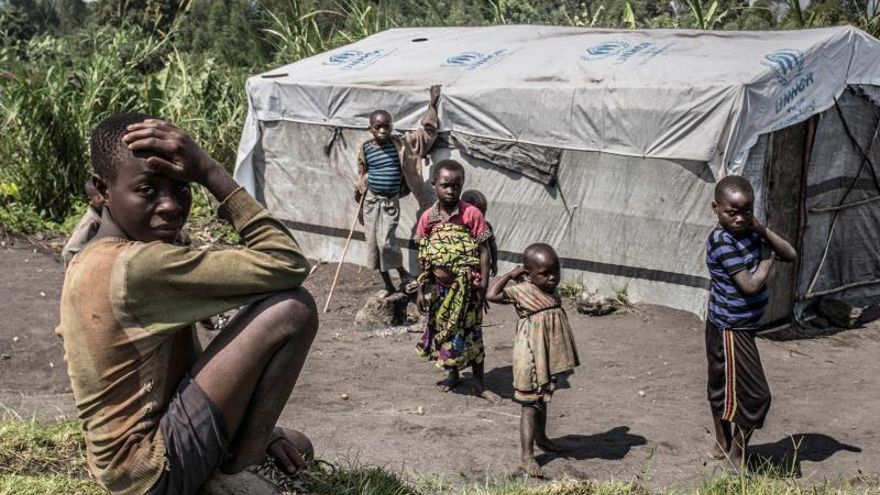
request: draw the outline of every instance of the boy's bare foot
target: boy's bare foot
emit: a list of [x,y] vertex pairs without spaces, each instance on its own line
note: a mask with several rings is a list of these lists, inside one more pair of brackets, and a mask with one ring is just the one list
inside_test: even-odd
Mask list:
[[518,472],[534,478],[544,479],[545,477],[540,467],[535,458],[532,456],[522,460],[518,468]]
[[556,443],[546,437],[535,440],[535,445],[543,451],[546,452],[562,452],[565,450]]
[[707,457],[712,460],[722,460],[727,457],[727,453],[722,449],[720,445],[716,444],[710,451],[706,453]]
[[480,386],[474,386],[472,389],[472,394],[476,396],[480,397],[486,400],[490,403],[494,405],[501,403],[502,400],[500,396],[488,389],[484,387]]

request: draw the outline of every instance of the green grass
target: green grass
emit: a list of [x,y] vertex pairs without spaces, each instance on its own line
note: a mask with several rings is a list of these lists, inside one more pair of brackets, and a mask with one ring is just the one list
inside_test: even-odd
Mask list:
[[[426,476],[414,479],[400,473],[379,467],[364,466],[356,462],[332,464],[321,461],[315,465],[304,480],[307,489],[317,495],[629,495],[659,494],[664,495],[880,495],[880,479],[866,477],[834,482],[808,483],[768,470],[762,470],[763,474],[738,478],[719,476],[706,481],[696,489],[664,491],[649,490],[638,484],[622,482],[602,482],[566,479],[544,482],[508,478],[489,480],[479,484],[447,484],[440,478]],[[84,444],[80,425],[77,421],[63,420],[53,423],[46,423],[9,416],[0,420],[0,495],[42,495],[49,494],[92,495],[105,493],[88,475],[85,465]]]

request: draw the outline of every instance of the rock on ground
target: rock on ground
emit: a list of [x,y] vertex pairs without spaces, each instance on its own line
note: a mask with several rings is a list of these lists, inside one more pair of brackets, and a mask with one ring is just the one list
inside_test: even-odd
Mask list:
[[576,307],[579,313],[595,316],[600,316],[608,314],[617,310],[620,306],[618,302],[614,299],[606,297],[594,292],[585,292],[580,293],[577,297],[576,303]]
[[408,295],[401,293],[387,294],[386,290],[380,290],[369,297],[364,305],[357,313],[355,317],[355,325],[364,330],[371,330],[404,325],[415,323],[418,319],[417,311],[414,311],[415,305],[411,304]]

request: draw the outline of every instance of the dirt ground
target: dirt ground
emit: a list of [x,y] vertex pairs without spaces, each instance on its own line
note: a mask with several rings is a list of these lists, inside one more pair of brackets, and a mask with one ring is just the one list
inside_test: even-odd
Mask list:
[[[300,381],[282,417],[282,424],[304,430],[315,442],[319,455],[328,459],[341,458],[399,470],[418,476],[435,476],[449,484],[508,476],[517,462],[519,408],[508,399],[512,396],[510,363],[515,317],[510,307],[494,307],[485,321],[488,385],[506,399],[496,407],[463,392],[441,394],[434,383],[444,375],[414,353],[417,333],[386,335],[356,329],[352,323],[357,309],[379,286],[372,273],[346,265],[329,314],[322,315],[320,330]],[[539,455],[547,475],[606,480],[640,480],[652,488],[691,487],[712,474],[716,464],[703,459],[710,442],[702,323],[691,314],[660,307],[640,307],[632,313],[595,318],[569,313],[583,364],[554,397],[549,416],[549,434],[569,449],[564,455]],[[753,452],[769,458],[784,469],[793,469],[804,479],[817,481],[880,471],[880,362],[880,325],[819,339],[784,343],[761,340],[759,345],[773,394],[773,406],[766,427],[755,434]],[[0,409],[27,417],[52,418],[75,415],[60,342],[54,333],[64,269],[54,256],[36,252],[30,245],[0,248],[0,297],[7,305],[0,322]],[[322,307],[335,266],[321,265],[307,284]]]

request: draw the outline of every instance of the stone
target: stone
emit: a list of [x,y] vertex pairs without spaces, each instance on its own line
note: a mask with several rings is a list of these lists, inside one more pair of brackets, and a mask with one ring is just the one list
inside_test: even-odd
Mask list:
[[619,309],[620,305],[617,300],[601,295],[597,293],[584,291],[577,296],[575,304],[578,312],[593,316],[602,316],[613,312]]
[[356,314],[354,324],[362,330],[373,330],[406,325],[413,323],[418,320],[411,320],[412,315],[409,307],[414,305],[410,303],[409,297],[402,293],[395,293],[388,295],[387,291],[381,290],[369,297],[365,304]]

